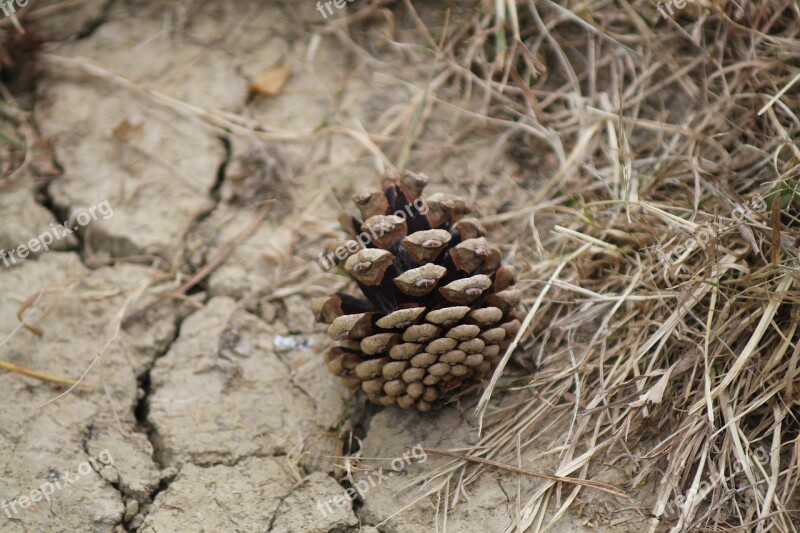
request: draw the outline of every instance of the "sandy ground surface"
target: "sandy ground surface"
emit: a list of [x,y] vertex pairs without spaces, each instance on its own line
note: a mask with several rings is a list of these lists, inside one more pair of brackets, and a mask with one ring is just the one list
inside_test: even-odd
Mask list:
[[[535,489],[541,480],[491,469],[446,505],[435,497],[421,498],[415,481],[447,462],[446,458],[420,452],[420,447],[455,450],[474,443],[479,435],[470,400],[431,415],[362,406],[352,401],[325,369],[318,354],[326,342],[308,308],[308,294],[324,294],[338,279],[320,272],[313,259],[336,228],[335,215],[355,191],[373,186],[378,175],[376,159],[358,136],[359,131],[379,132],[413,113],[429,73],[420,50],[387,40],[388,25],[412,38],[417,30],[415,20],[374,19],[358,25],[359,33],[332,35],[334,20],[323,21],[312,2],[105,2],[94,0],[38,20],[43,32],[62,40],[48,47],[34,108],[35,123],[52,148],[53,162],[39,156],[11,185],[0,188],[0,247],[10,249],[89,208],[103,204],[112,210],[13,268],[0,268],[0,356],[10,363],[73,379],[85,372],[90,388],[65,393],[65,387],[14,373],[0,373],[0,500],[18,505],[0,511],[0,532],[141,531],[418,532],[447,529],[467,532],[504,531],[516,522],[520,497]],[[489,126],[457,139],[452,134],[469,117],[469,102],[439,108],[412,160],[436,181],[432,189],[461,193],[477,203],[520,205],[535,187],[537,169],[522,168]],[[635,502],[618,501],[587,490],[551,532],[640,531],[642,520]],[[277,64],[290,66],[292,77],[277,97],[248,96],[248,83],[260,73]],[[520,459],[527,468],[547,469],[560,438],[558,432]],[[209,276],[180,293],[194,273],[221,257],[225,259]],[[227,112],[267,127],[263,132],[222,122]],[[50,483],[48,498],[22,506],[20,499]],[[628,474],[606,468],[603,479],[622,484]],[[425,20],[441,16],[435,5],[416,6]],[[209,125],[208,109],[231,134]],[[353,503],[346,490],[353,483],[362,490]],[[494,229],[496,239],[521,228]],[[357,449],[355,460],[337,457]]]

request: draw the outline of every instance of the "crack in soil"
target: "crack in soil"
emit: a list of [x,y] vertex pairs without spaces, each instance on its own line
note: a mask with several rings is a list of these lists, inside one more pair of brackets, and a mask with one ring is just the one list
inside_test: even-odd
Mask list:
[[[372,418],[380,411],[378,407],[368,403],[361,409],[354,409],[353,412],[357,413],[357,416],[351,416],[347,418],[352,423],[352,428],[349,432],[349,437],[343,440],[345,447],[343,451],[343,456],[352,456],[356,454],[360,451],[361,444],[365,441]],[[365,503],[364,496],[359,493],[347,477],[337,479],[332,475],[339,485],[344,488],[347,495],[350,499],[353,513],[360,522],[362,521],[361,511]],[[355,496],[351,496],[351,492],[347,489],[352,489]]]
[[[154,510],[154,504],[159,494],[167,490],[180,473],[180,468],[168,467],[167,454],[163,440],[156,427],[149,419],[151,397],[156,392],[151,379],[151,374],[158,360],[167,355],[180,337],[183,323],[192,313],[175,315],[173,335],[148,363],[145,369],[135,377],[137,390],[141,392],[132,410],[134,422],[126,427],[137,433],[144,435],[152,448],[152,460],[160,471],[158,486],[145,496],[134,494],[124,487],[123,479],[119,478],[114,482],[99,476],[118,493],[125,509],[117,526],[123,531],[134,533]],[[216,170],[216,180],[207,192],[212,204],[210,208],[197,216],[191,224],[185,235],[190,235],[219,208],[222,201],[222,188],[226,179],[226,172],[232,157],[232,143],[227,137],[219,136],[225,154]],[[51,188],[57,178],[45,178],[36,183],[34,196],[37,203],[49,212],[58,223],[68,219],[73,205],[56,205]],[[359,448],[358,439],[366,436],[370,420],[377,410],[371,408],[364,410],[350,411],[358,414],[350,416],[352,427],[349,431],[352,438],[345,438],[346,454],[357,453]],[[77,36],[78,41],[87,39],[106,23],[110,12],[117,0],[109,0],[103,6],[102,15],[92,22]],[[86,254],[89,244],[85,231],[72,232],[76,242],[65,250],[76,253],[80,262],[89,270],[94,270],[87,262]],[[191,464],[204,468],[219,466],[232,467],[251,457],[285,457],[286,453],[256,453],[239,456],[233,460],[203,464],[187,461]],[[90,422],[85,428],[81,447],[87,456],[91,458],[90,445],[99,427]],[[269,524],[269,530],[273,529],[277,518],[282,515],[281,508],[292,491],[280,498]],[[318,400],[303,387],[297,383],[293,374],[290,380],[292,386],[316,405]],[[55,168],[59,169],[63,177],[65,170],[52,149],[49,155]],[[128,504],[135,500],[140,509],[131,516],[127,516]],[[37,135],[41,136],[41,131],[32,113],[30,121]],[[359,495],[352,501],[355,515],[362,504]],[[202,292],[204,288],[201,283],[194,286],[187,294]],[[277,359],[283,363],[291,373],[291,366],[276,353]],[[137,319],[137,312],[123,320],[123,329],[126,321]],[[350,484],[346,478],[337,482],[348,488]],[[309,473],[301,466],[304,475]],[[184,249],[186,243],[179,243]],[[198,270],[207,262],[203,261]],[[146,319],[146,313],[140,317]]]
[[[156,355],[145,370],[137,379],[138,385],[143,392],[134,409],[134,415],[139,429],[147,438],[153,450],[153,460],[158,466],[162,473],[168,470],[165,457],[166,452],[157,429],[148,418],[150,409],[149,400],[154,391],[151,380],[151,373],[158,360],[167,355],[180,336],[183,322],[194,313],[190,313],[183,317],[177,317],[175,321],[174,335],[160,353]],[[213,206],[206,212],[199,215],[192,224],[186,235],[191,234],[192,230],[202,223],[220,205],[220,195],[219,191],[225,180],[225,170],[232,156],[231,143],[227,138],[220,136],[219,140],[223,144],[225,155],[216,172],[216,180],[209,193],[214,202]],[[148,495],[149,502],[142,502],[142,511],[147,511],[147,515],[140,513],[130,519],[129,523],[138,517],[140,524],[144,521],[159,494],[165,491],[180,472],[180,468],[176,468],[169,475],[163,476],[157,488]],[[199,286],[195,286],[196,292],[200,290]],[[244,457],[235,460],[234,465]],[[126,532],[130,524],[125,524]]]
[[[135,498],[133,495],[129,494],[123,489],[121,479],[119,479],[115,482],[109,480],[101,474],[99,470],[95,468],[95,471],[100,479],[104,481],[117,492],[119,493],[121,502],[127,507],[127,502]],[[95,426],[92,422],[86,429],[82,444],[83,450],[87,457],[91,458],[93,456],[89,448],[89,444],[96,430]],[[123,515],[123,520],[118,524],[125,532],[135,533],[135,529],[131,529],[124,519],[124,512]]]
[[[192,313],[182,317],[176,317],[173,336],[166,345],[152,360],[145,370],[136,378],[138,387],[143,393],[132,410],[136,423],[132,430],[145,435],[153,450],[152,459],[161,471],[162,476],[157,488],[150,493],[145,501],[125,492],[120,481],[116,483],[108,482],[120,495],[123,503],[134,497],[139,502],[140,512],[128,519],[123,516],[120,526],[125,531],[134,532],[145,518],[158,495],[167,489],[180,471],[166,467],[165,454],[161,439],[155,426],[148,420],[149,410],[149,399],[154,391],[151,382],[151,372],[158,360],[166,355],[180,336],[181,327],[183,323]],[[217,170],[215,183],[209,191],[209,195],[213,200],[213,206],[196,218],[187,234],[188,234],[216,210],[221,200],[220,191],[225,179],[225,170],[232,157],[231,142],[220,135],[219,139],[223,146],[225,154]],[[54,201],[49,188],[54,180],[47,179],[38,184],[35,193],[36,202],[49,211],[58,223],[69,218],[69,207],[59,208]],[[81,232],[73,232],[78,244],[68,249],[77,252],[81,263],[88,268],[85,259],[85,237]],[[80,37],[86,38],[103,23],[110,7],[113,2],[109,2],[105,9],[104,16],[89,30]],[[87,428],[83,444],[84,452],[90,456],[88,445],[95,426],[91,425]],[[51,158],[55,167],[64,170],[53,152]],[[32,124],[38,134],[40,128],[32,119]],[[233,466],[246,457],[240,457],[229,466]],[[201,291],[200,287],[195,287],[195,292]]]
[[[145,435],[153,450],[152,459],[158,467],[162,476],[157,487],[149,494],[146,501],[139,501],[141,511],[126,521],[123,515],[123,521],[121,525],[125,531],[134,531],[139,528],[132,528],[132,523],[139,518],[138,523],[142,522],[146,516],[140,512],[147,510],[147,506],[152,505],[158,495],[165,490],[178,474],[177,470],[170,473],[166,466],[163,458],[164,452],[160,437],[156,428],[148,419],[149,411],[149,400],[153,391],[151,383],[151,372],[158,360],[167,354],[180,335],[182,323],[189,316],[182,318],[176,316],[174,335],[160,353],[156,355],[142,374],[137,379],[137,385],[142,394],[133,410],[136,426],[133,430]],[[120,491],[123,495],[125,491]]]

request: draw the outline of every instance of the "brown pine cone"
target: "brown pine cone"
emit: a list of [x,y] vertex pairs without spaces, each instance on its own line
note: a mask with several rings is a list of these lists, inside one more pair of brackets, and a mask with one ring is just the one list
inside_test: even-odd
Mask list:
[[347,214],[342,217],[342,225],[352,238],[320,259],[323,267],[338,264],[356,282],[365,299],[341,293],[314,300],[312,306],[318,321],[330,324],[328,334],[340,344],[329,349],[324,356],[328,367],[349,388],[363,390],[372,402],[428,411],[469,386],[480,382],[492,372],[520,327],[519,303],[520,291],[511,287],[517,282],[514,267],[501,265],[501,252],[486,242],[484,229],[476,219],[462,217],[470,211],[463,199],[436,193],[426,199],[421,194],[429,179],[424,175],[407,172],[390,176],[383,181],[383,191],[360,193],[354,199],[363,219]]

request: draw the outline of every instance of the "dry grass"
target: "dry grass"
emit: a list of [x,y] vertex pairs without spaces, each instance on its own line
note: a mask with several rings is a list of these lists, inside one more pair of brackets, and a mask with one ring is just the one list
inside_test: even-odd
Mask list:
[[[800,389],[798,258],[800,154],[795,138],[799,126],[800,7],[794,2],[693,2],[666,21],[650,2],[544,2],[498,0],[451,32],[440,52],[440,84],[479,94],[484,120],[535,153],[525,162],[533,164],[548,157],[556,163],[527,203],[484,220],[513,225],[527,219],[531,231],[514,246],[517,261],[531,264],[521,278],[530,289],[528,329],[533,341],[523,355],[542,364],[520,392],[520,379],[500,380],[501,367],[477,408],[483,423],[482,440],[469,452],[428,477],[432,490],[450,490],[445,500],[452,500],[487,467],[486,460],[514,466],[520,453],[554,427],[569,427],[555,475],[589,478],[591,464],[634,458],[640,467],[630,486],[655,477],[659,487],[655,507],[649,511],[649,530],[797,531],[796,491],[800,454],[797,400]],[[542,530],[558,519],[586,487],[566,485],[555,514],[547,512],[559,484],[549,480],[523,501],[516,528]],[[687,240],[704,232],[711,237],[702,245],[686,247]],[[503,391],[505,407],[495,410],[488,400]],[[664,509],[680,496],[686,501],[669,516]],[[758,461],[755,451],[766,450],[769,460]],[[751,201],[756,208],[733,209]]]

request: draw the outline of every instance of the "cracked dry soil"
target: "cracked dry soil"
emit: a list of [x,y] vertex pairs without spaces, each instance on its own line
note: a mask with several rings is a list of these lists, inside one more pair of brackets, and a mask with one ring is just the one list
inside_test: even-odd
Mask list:
[[[354,406],[316,355],[324,342],[307,307],[306,280],[320,273],[312,258],[321,248],[320,234],[331,234],[339,203],[376,179],[373,159],[355,139],[335,133],[313,134],[319,124],[368,125],[386,109],[409,102],[428,76],[424,65],[415,66],[390,46],[361,42],[382,61],[368,61],[323,30],[313,3],[82,1],[37,20],[38,31],[49,37],[33,101],[33,123],[51,148],[53,173],[47,174],[39,157],[12,181],[0,186],[0,248],[12,248],[83,209],[107,199],[114,212],[17,267],[0,269],[1,360],[75,380],[89,367],[85,387],[59,397],[66,387],[14,373],[0,372],[0,501],[12,502],[107,450],[115,460],[17,513],[0,513],[0,532],[342,531],[431,532],[437,520],[436,501],[426,499],[408,507],[417,498],[407,481],[446,462],[437,456],[413,462],[346,505],[318,505],[347,497],[338,455],[357,450],[362,458],[350,482],[357,482],[414,446],[449,449],[474,443],[477,431],[466,409],[449,408],[431,415]],[[469,501],[450,510],[450,531],[501,531],[514,522],[516,494],[536,481],[490,471],[469,489]],[[471,169],[509,177],[516,165],[490,141],[477,149],[435,158],[426,172],[452,177]],[[250,98],[247,83],[260,72],[278,63],[290,66],[293,75],[281,94],[270,98]],[[207,109],[236,113],[277,128],[261,135],[215,129],[197,113]],[[629,531],[620,527],[589,528],[585,517],[569,515],[562,531]],[[192,284],[193,276],[221,256],[209,275]],[[438,127],[444,129],[453,117],[442,116]]]

